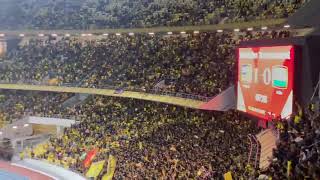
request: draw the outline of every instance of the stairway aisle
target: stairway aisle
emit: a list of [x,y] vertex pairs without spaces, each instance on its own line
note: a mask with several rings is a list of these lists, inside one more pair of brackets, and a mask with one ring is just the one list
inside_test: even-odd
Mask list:
[[256,135],[256,136],[261,146],[260,158],[259,163],[259,168],[263,170],[267,168],[270,164],[273,157],[273,149],[276,149],[276,144],[277,138],[273,131],[271,129],[267,129]]

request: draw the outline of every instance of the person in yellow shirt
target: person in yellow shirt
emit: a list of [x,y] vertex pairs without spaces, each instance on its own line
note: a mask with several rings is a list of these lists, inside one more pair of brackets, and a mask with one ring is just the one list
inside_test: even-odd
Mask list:
[[301,117],[298,115],[297,114],[294,118],[294,124],[297,125],[300,123]]
[[23,160],[24,158],[24,152],[22,152],[24,151],[20,152],[19,157],[20,155],[20,160]]
[[277,121],[276,124],[277,129],[282,130],[284,129],[284,127],[281,121]]

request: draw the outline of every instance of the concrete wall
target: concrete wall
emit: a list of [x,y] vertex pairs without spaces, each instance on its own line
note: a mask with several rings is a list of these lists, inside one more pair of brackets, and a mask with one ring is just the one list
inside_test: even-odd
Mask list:
[[24,119],[25,120],[20,120],[6,126],[0,130],[0,139],[7,138],[11,139],[16,138],[28,136],[31,136],[33,133],[32,125],[28,123],[28,121]]
[[38,172],[42,172],[42,173],[51,177],[56,180],[87,180],[83,176],[72,171],[49,163],[44,161],[31,159],[24,159],[23,161],[19,161],[11,165],[14,165],[22,167]]
[[52,125],[66,127],[70,127],[71,125],[76,123],[76,121],[74,120],[68,119],[56,118],[40,117],[30,116],[26,118],[28,122],[28,123],[35,124],[48,125]]

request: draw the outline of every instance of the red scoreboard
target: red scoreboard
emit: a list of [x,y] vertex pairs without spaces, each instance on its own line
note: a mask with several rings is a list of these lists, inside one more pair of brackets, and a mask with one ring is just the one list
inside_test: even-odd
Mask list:
[[293,88],[294,82],[295,46],[290,45],[288,46],[258,47],[254,47],[238,48],[238,63],[237,98],[237,109],[241,111],[265,120],[278,117],[285,118],[289,117],[292,113],[293,109]]

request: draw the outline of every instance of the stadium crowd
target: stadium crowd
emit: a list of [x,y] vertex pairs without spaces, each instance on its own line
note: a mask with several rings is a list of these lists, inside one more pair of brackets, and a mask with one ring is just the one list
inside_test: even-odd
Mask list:
[[174,0],[176,1],[164,0],[159,1],[153,0],[148,1],[140,0],[133,1],[129,0],[51,0],[45,1],[41,0],[4,0],[0,8],[0,29],[82,29],[105,28],[153,27],[156,26],[170,26],[201,25],[214,24],[230,22],[237,22],[273,18],[286,18],[309,0],[278,0],[274,1],[262,0],[217,0],[213,1],[205,0],[199,0],[195,1],[189,0]]
[[44,116],[61,115],[62,112],[58,111],[62,108],[61,104],[73,95],[72,93],[55,93],[41,92],[37,92],[29,91],[31,92],[19,91],[14,91],[0,90],[0,120],[3,125],[7,124],[20,119],[24,116],[28,115],[28,113],[32,113],[33,115],[40,116]]
[[266,172],[267,175],[274,177],[274,179],[284,179],[288,178],[293,179],[320,179],[320,120],[320,116],[315,116],[315,110],[312,108],[304,109],[300,108],[297,111],[296,115],[292,117],[289,121],[285,121],[277,122],[276,128],[279,129],[280,133],[279,141],[276,150],[274,150],[274,158],[269,168]]
[[[66,129],[62,135],[51,139],[48,143],[40,145],[41,149],[36,147],[28,153],[34,158],[40,158],[85,174],[89,169],[83,165],[84,156],[92,149],[99,149],[98,154],[92,161],[106,160],[110,154],[117,158],[117,166],[114,178],[119,179],[129,178],[134,179],[163,179],[167,178],[178,179],[183,178],[222,179],[224,173],[230,171],[235,179],[257,178],[267,176],[276,179],[285,179],[289,176],[293,179],[318,179],[320,174],[319,159],[320,138],[319,134],[319,117],[313,118],[312,111],[300,111],[288,121],[277,121],[275,126],[280,132],[279,141],[270,168],[263,171],[247,166],[249,144],[246,135],[251,134],[256,134],[259,130],[254,122],[232,111],[221,113],[196,110],[153,102],[121,98],[98,96],[91,97],[79,105],[68,108],[61,108],[62,99],[71,96],[67,94],[47,93],[28,93],[21,91],[15,92],[10,91],[2,93],[6,96],[13,94],[20,94],[10,98],[9,103],[5,103],[8,107],[25,106],[28,114],[32,108],[38,116],[52,116],[59,112],[63,116],[68,117],[72,116],[81,119],[80,123]],[[107,172],[106,165],[100,176]],[[40,100],[47,97],[46,101]]]
[[[223,177],[223,173],[229,171],[235,172],[233,177],[241,177],[245,175],[245,169],[247,158],[248,141],[246,135],[250,133],[256,133],[255,123],[241,116],[235,112],[228,112],[224,113],[204,111],[152,102],[122,98],[116,98],[100,96],[91,97],[82,104],[71,108],[61,109],[59,94],[52,93],[46,94],[26,93],[23,98],[23,92],[18,92],[22,95],[13,97],[19,102],[25,101],[25,106],[40,106],[41,112],[53,115],[54,109],[66,116],[76,116],[82,121],[65,130],[63,135],[51,139],[46,145],[41,145],[42,150],[34,149],[31,153],[34,158],[41,158],[74,170],[84,173],[89,169],[83,166],[82,159],[83,154],[94,148],[99,148],[98,154],[92,161],[106,160],[111,153],[117,158],[117,168],[114,178],[119,179],[155,179],[169,177],[173,179],[180,178],[204,178]],[[44,95],[51,98],[50,103],[34,101],[33,105],[27,100],[32,99],[41,99]],[[15,106],[14,102],[7,106]]]
[[[256,178],[268,176],[274,179],[285,179],[289,177],[293,179],[319,179],[320,175],[319,158],[320,139],[319,132],[320,124],[319,117],[314,118],[312,110],[299,111],[288,121],[276,121],[275,126],[280,132],[277,148],[274,152],[274,157],[269,169],[262,171],[248,166],[247,161],[249,149],[248,134],[256,134],[260,129],[256,128],[256,123],[232,111],[222,113],[197,110],[154,102],[138,100],[100,96],[91,96],[81,104],[67,108],[63,108],[62,103],[74,94],[47,93],[16,91],[3,91],[2,96],[11,96],[0,103],[1,112],[5,103],[7,110],[22,106],[28,114],[32,114],[40,116],[54,116],[57,112],[63,117],[77,117],[80,123],[66,129],[62,135],[51,138],[49,142],[41,145],[28,152],[34,158],[39,158],[85,174],[89,169],[83,165],[84,156],[92,149],[98,149],[98,155],[91,161],[107,160],[110,154],[117,158],[117,165],[114,177],[118,179],[160,179],[170,178],[174,179],[189,178],[212,179],[222,179],[224,173],[231,171],[233,178],[240,179]],[[107,172],[107,166],[101,171],[100,176]],[[21,109],[19,114],[24,114]]]
[[[116,157],[117,163],[114,179],[223,179],[224,173],[231,172],[234,179],[256,179],[266,177],[277,179],[320,179],[319,155],[320,151],[320,117],[313,118],[312,111],[299,110],[291,120],[276,121],[276,127],[280,132],[279,141],[270,167],[266,170],[253,169],[247,164],[249,147],[247,135],[259,132],[255,122],[234,111],[224,112],[213,112],[191,109],[177,106],[139,100],[91,95],[88,99],[74,106],[63,106],[64,102],[75,94],[63,93],[10,91],[0,90],[0,122],[11,122],[26,115],[47,116],[76,117],[80,122],[64,130],[62,135],[50,138],[48,142],[26,151],[29,157],[43,159],[85,174],[89,169],[82,164],[90,150],[97,149],[97,155],[91,161],[107,160],[110,155]],[[208,32],[177,34],[156,34],[112,35],[96,38],[51,37],[37,38],[29,40],[23,39],[17,49],[9,51],[1,60],[0,82],[27,82],[35,84],[67,85],[96,88],[111,86],[117,88],[150,92],[156,90],[211,96],[218,94],[234,81],[235,57],[235,48],[240,41],[265,38],[284,38],[292,35],[289,31],[249,31],[245,32]],[[0,6],[0,29],[17,29],[21,28],[42,29],[83,29],[202,25],[286,17],[294,12],[309,0],[277,0],[273,1],[261,0],[217,0],[213,1],[203,0],[152,1],[106,0],[51,0],[47,1],[35,0],[13,0]],[[98,179],[107,172],[106,164]]]
[[247,32],[236,33],[230,32],[216,33],[218,32],[203,32],[197,33],[172,35],[162,34],[151,35],[147,34],[135,34],[132,36],[124,34],[119,36],[111,35],[102,38],[89,40],[84,38],[67,38],[33,39],[24,43],[16,50],[8,52],[6,56],[2,58],[2,61],[10,62],[8,66],[2,69],[0,76],[0,80],[6,82],[15,81],[41,83],[54,82],[60,84],[71,84],[75,86],[92,87],[97,88],[107,86],[132,90],[153,91],[156,87],[162,91],[167,91],[199,95],[211,97],[217,94],[228,87],[230,82],[234,82],[235,56],[235,48],[240,41],[264,38],[282,38],[290,36],[290,31],[269,31]]

